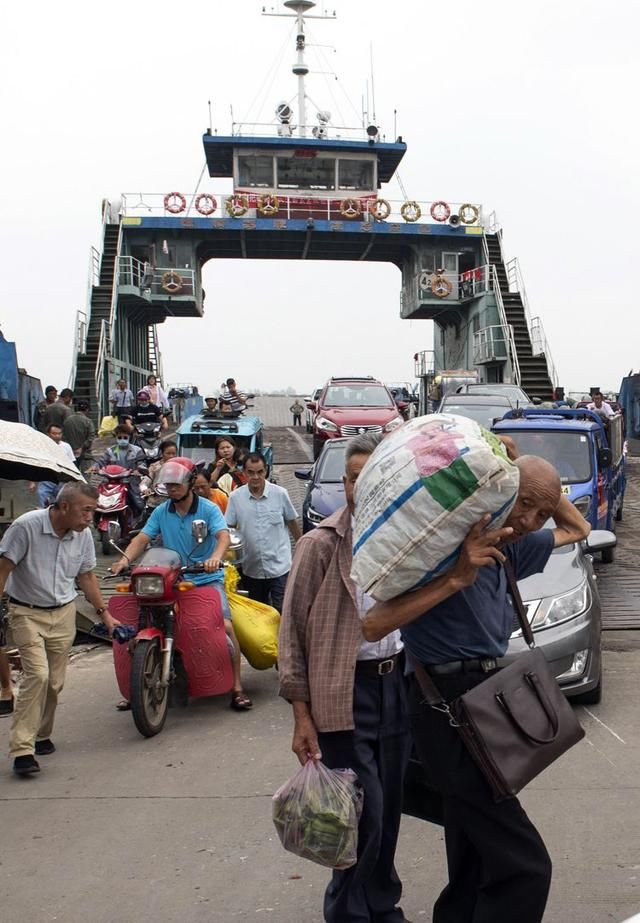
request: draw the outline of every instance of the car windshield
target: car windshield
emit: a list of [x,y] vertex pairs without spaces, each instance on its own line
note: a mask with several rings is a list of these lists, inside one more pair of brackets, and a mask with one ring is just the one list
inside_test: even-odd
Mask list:
[[353,385],[331,386],[327,389],[323,404],[330,407],[392,407],[389,394],[384,386],[380,385]]
[[345,470],[345,460],[346,444],[338,444],[334,446],[329,442],[319,462],[319,466],[316,478],[316,482],[327,483],[340,483]]
[[556,468],[563,484],[583,483],[592,479],[592,462],[589,439],[586,434],[558,431],[514,430],[506,430],[500,427],[499,435],[508,435],[513,439],[521,455],[529,454],[541,456],[547,460]]
[[501,405],[473,403],[474,404],[458,404],[445,402],[442,409],[442,412],[468,417],[486,428],[490,429],[496,419],[502,419],[505,413],[511,409],[509,406]]

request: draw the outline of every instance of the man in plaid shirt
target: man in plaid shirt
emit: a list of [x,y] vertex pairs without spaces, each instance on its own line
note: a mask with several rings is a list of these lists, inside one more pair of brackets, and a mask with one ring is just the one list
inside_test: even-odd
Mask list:
[[382,436],[367,434],[351,439],[346,448],[346,472],[343,478],[347,504],[298,541],[284,599],[279,644],[280,694],[292,704],[295,723],[292,748],[302,765],[309,759],[321,760],[330,768],[352,768],[364,789],[364,806],[359,828],[358,863],[347,870],[335,871],[325,893],[324,912],[326,923],[408,923],[398,903],[403,888],[393,865],[401,815],[403,780],[409,753],[408,725],[402,646],[399,632],[392,632],[379,642],[365,642],[360,621],[375,602],[358,588],[350,578],[352,558],[352,521],[355,481]]

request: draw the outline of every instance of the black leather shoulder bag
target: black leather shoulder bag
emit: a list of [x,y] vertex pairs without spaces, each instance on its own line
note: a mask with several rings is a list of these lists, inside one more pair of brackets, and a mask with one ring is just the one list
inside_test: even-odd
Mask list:
[[533,635],[509,560],[504,565],[510,592],[524,638],[530,649],[508,666],[498,671],[448,704],[422,665],[409,658],[428,705],[447,714],[451,725],[457,729],[469,753],[489,783],[496,802],[515,796],[521,789],[584,736],[584,731],[561,690],[541,650],[536,648]]

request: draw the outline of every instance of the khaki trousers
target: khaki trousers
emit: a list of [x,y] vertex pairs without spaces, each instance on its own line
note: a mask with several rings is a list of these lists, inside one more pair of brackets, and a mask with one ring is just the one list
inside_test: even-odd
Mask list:
[[10,758],[34,754],[36,740],[43,740],[51,737],[58,698],[64,684],[69,653],[75,637],[75,603],[70,603],[55,610],[35,609],[11,603],[9,609],[12,636],[20,654],[23,671],[23,678],[19,688],[10,735]]

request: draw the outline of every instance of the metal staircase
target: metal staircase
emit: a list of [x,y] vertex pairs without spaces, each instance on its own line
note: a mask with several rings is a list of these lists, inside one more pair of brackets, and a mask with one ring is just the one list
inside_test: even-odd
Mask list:
[[[507,322],[513,329],[513,340],[520,372],[520,385],[532,397],[538,397],[544,400],[551,400],[553,395],[555,372],[538,317],[529,322],[524,288],[520,283],[519,269],[516,261],[504,262],[500,237],[499,233],[485,234],[485,247],[489,263],[495,267],[495,276],[498,282]],[[540,336],[534,336],[534,331],[540,331]]]

